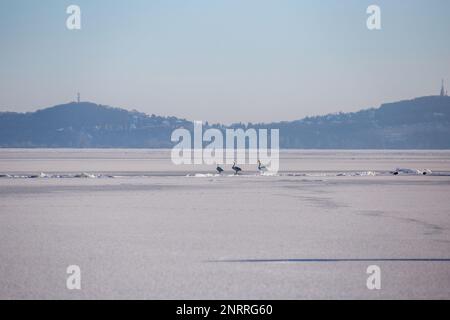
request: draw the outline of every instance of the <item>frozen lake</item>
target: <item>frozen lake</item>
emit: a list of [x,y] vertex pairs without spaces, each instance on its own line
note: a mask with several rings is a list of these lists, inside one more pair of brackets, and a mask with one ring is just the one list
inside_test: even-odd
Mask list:
[[[108,298],[163,299],[254,299],[365,298],[370,299],[425,298],[450,299],[450,151],[282,151],[279,176],[259,176],[253,166],[243,166],[244,176],[214,176],[214,167],[175,166],[170,162],[170,150],[102,150],[0,149],[0,299],[29,298],[84,299]],[[77,264],[81,269],[82,290],[66,289],[66,267]],[[381,268],[381,290],[368,290],[366,268],[375,264]],[[403,174],[395,176],[388,172],[397,168],[429,170],[427,175]]]

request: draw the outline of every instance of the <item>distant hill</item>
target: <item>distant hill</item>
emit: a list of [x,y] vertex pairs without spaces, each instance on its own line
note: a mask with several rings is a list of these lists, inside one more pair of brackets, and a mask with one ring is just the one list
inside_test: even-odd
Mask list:
[[105,106],[87,102],[63,104],[29,113],[14,113],[10,112],[0,113],[0,147],[44,147],[57,148],[61,147],[76,148],[86,148],[90,147],[103,148],[125,147],[130,148],[160,148],[171,147],[170,136],[173,129],[181,126],[192,127],[192,123],[186,120],[170,117],[149,116],[143,113]]
[[280,129],[280,146],[287,148],[346,149],[450,149],[450,96],[429,96],[397,102],[384,104],[379,108],[374,108],[352,113],[341,113],[322,116],[308,117],[298,121],[274,123],[268,126]]
[[[230,127],[257,128],[280,128],[280,144],[281,148],[350,149],[450,149],[450,97],[430,96],[392,103],[384,104],[380,107],[352,113],[342,113],[311,117],[296,121],[265,124],[235,124]],[[62,147],[79,148],[167,148],[173,146],[169,136],[175,128],[184,127],[192,130],[192,122],[174,117],[162,117],[85,102],[60,105],[30,113],[20,113],[6,112],[0,113],[0,147],[43,147],[58,148]],[[227,127],[216,125],[221,131]]]

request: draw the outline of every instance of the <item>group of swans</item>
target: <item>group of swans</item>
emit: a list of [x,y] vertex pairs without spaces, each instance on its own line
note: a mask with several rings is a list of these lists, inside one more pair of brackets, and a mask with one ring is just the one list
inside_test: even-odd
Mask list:
[[[242,170],[240,167],[236,166],[236,162],[234,161],[232,168],[232,169],[235,173],[235,175],[238,175]],[[266,166],[262,165],[260,160],[258,160],[258,171],[263,172],[267,171],[267,170]],[[217,166],[216,171],[220,174],[222,174],[224,171],[223,167]]]

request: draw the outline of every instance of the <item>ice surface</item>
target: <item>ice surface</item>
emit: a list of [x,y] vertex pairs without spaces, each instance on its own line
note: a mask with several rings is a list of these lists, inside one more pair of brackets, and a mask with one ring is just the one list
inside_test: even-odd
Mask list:
[[[174,299],[178,298],[235,299],[359,298],[450,298],[450,245],[450,176],[450,152],[379,151],[282,151],[281,170],[277,176],[260,175],[254,166],[244,166],[244,175],[236,176],[228,169],[227,174],[217,175],[211,167],[176,167],[172,165],[165,150],[0,150],[0,171],[5,177],[0,180],[0,298],[55,298],[59,299],[128,298]],[[372,292],[366,288],[366,268],[374,263],[382,269],[382,290]],[[80,266],[82,273],[82,291],[66,290],[66,267],[74,264]],[[391,175],[392,168],[429,168],[433,175]],[[441,259],[432,261],[390,261],[377,259]],[[33,179],[13,179],[14,175],[21,176],[38,175]],[[316,259],[351,259],[347,261],[324,262]],[[350,261],[353,259],[367,259],[375,261]],[[85,172],[87,177],[74,177]]]

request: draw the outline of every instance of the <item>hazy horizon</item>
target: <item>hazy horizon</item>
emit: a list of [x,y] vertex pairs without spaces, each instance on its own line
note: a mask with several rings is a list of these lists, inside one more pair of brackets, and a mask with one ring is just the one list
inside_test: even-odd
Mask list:
[[[271,122],[267,121],[258,122],[252,121],[220,122],[222,121],[212,121],[201,119],[195,119],[182,117],[175,114],[156,114],[152,112],[147,112],[134,108],[129,108],[121,106],[110,105],[95,101],[90,101],[80,100],[80,104],[81,103],[93,104],[101,106],[117,108],[122,109],[129,111],[135,111],[146,114],[150,116],[153,114],[156,116],[169,117],[174,117],[191,121],[200,121],[209,122],[210,124],[214,124],[229,125],[238,123],[242,123],[246,124],[251,123],[257,124],[258,123],[272,123],[288,121],[292,121],[301,120],[307,117],[324,116],[331,114],[336,114],[341,111],[333,111],[325,113],[319,114],[320,113],[308,115],[297,119],[291,119],[287,120],[285,119],[275,120]],[[62,102],[54,105],[36,107],[28,111],[0,110],[0,112],[14,112],[23,113],[34,112],[45,109],[55,107],[62,105],[78,103],[75,99],[71,101]],[[366,110],[370,108],[379,108],[382,104],[386,104],[413,100],[419,98],[438,96],[439,95],[430,95],[419,97],[413,97],[401,99],[397,101],[386,101],[377,106],[361,108],[347,112],[356,112]]]
[[[438,94],[442,78],[450,81],[450,42],[446,40],[450,31],[450,2],[444,0],[396,2],[388,1],[290,1],[189,1],[135,1],[131,3],[116,1],[48,1],[44,3],[23,0],[7,1],[0,2],[0,38],[2,42],[0,85],[0,111],[26,112],[74,101],[77,91],[81,92],[81,100],[153,114],[228,124],[232,122],[270,122],[294,120],[309,116],[340,112],[351,112],[378,106],[384,103]],[[375,3],[381,8],[382,30],[371,31],[366,28],[366,7]],[[66,7],[75,3],[81,7],[82,30],[66,29]]]

